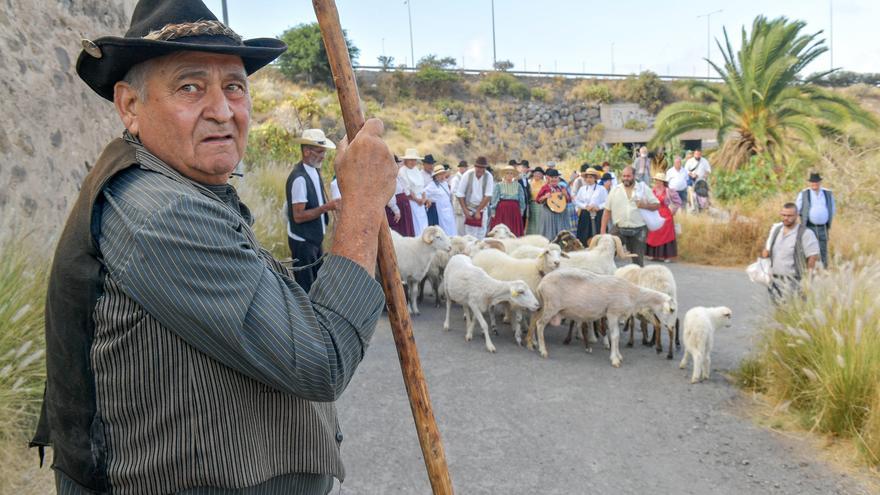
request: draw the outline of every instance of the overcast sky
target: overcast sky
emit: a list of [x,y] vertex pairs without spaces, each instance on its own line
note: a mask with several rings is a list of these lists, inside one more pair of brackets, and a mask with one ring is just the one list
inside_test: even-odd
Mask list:
[[[727,28],[735,48],[739,45],[741,26],[750,26],[755,16],[762,14],[771,18],[782,15],[807,22],[805,32],[822,31],[827,44],[833,17],[833,66],[859,72],[880,72],[880,41],[875,20],[880,19],[880,0],[738,0],[734,2],[715,0],[671,0],[663,2],[642,0],[592,1],[560,0],[556,1],[494,0],[496,60],[510,60],[518,70],[611,73],[629,74],[648,69],[663,75],[706,75],[707,21],[701,14],[723,10],[711,16],[712,60],[721,60],[714,39],[723,37],[722,28]],[[492,67],[493,53],[491,0],[411,1],[414,59],[430,54],[453,57],[466,68],[484,69]],[[407,9],[405,0],[337,0],[341,21],[353,43],[361,50],[358,62],[362,65],[377,65],[377,57],[383,54],[394,57],[395,63],[412,65]],[[227,0],[231,27],[245,37],[275,37],[294,25],[316,21],[309,0]],[[828,52],[807,69],[807,73],[830,68],[831,60]],[[205,0],[207,5],[222,19],[221,0]]]

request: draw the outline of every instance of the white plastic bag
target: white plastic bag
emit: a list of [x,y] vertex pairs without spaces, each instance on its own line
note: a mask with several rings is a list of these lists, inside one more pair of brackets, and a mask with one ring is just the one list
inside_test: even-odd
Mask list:
[[655,231],[663,227],[666,220],[660,215],[659,211],[654,211],[643,209],[639,209],[639,213],[640,213],[647,226],[649,231]]
[[771,270],[771,263],[769,258],[758,258],[756,262],[750,265],[746,268],[746,272],[751,282],[758,283],[766,286],[770,286],[772,281]]
[[[663,227],[666,220],[660,215],[659,211],[655,211],[639,208],[639,212],[646,224],[649,231],[653,232]],[[638,182],[632,198],[633,201],[637,202],[646,200],[648,194],[654,195],[653,193],[644,183]]]

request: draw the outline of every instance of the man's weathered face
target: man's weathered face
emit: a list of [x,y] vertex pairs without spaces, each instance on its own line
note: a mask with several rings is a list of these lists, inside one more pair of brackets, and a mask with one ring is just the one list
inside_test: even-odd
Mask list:
[[475,177],[477,178],[481,178],[485,172],[486,171],[485,167],[478,166],[474,168],[475,172]]
[[518,169],[521,175],[524,175],[528,174],[529,170],[529,167],[525,165],[518,165]]
[[323,163],[324,158],[326,154],[326,149],[320,146],[302,145],[302,150],[303,162],[314,167],[320,167]]
[[558,185],[560,178],[559,176],[553,176],[548,178],[548,182],[551,186],[555,186]]
[[792,208],[783,208],[780,213],[782,221],[785,227],[792,227],[796,223],[797,219],[797,210]]
[[404,159],[403,163],[406,167],[411,169],[415,167],[417,160],[413,159]]
[[593,185],[596,183],[596,179],[595,175],[591,174],[584,174],[583,176],[585,181],[587,185]]
[[631,167],[627,167],[622,171],[621,175],[621,179],[625,187],[629,188],[634,185],[634,175],[633,171]]
[[123,97],[117,97],[117,107],[129,131],[138,136],[148,150],[187,177],[205,184],[224,184],[244,154],[250,118],[251,100],[248,91],[247,75],[240,57],[202,52],[180,52],[156,60],[146,76],[144,101],[138,97],[126,99],[124,95],[135,93],[122,91]]
[[639,153],[641,157],[647,157],[648,151],[646,147],[642,147],[639,149]]
[[821,182],[810,182],[809,185],[810,189],[814,191],[814,192],[818,192],[820,190],[821,186]]
[[681,158],[675,158],[674,163],[674,167],[677,171],[678,170],[681,168],[682,164]]
[[433,172],[433,164],[431,164],[423,162],[422,167],[423,165],[423,170],[429,174]]
[[700,152],[699,150],[694,152],[693,156],[696,160],[700,160],[702,156],[701,150]]

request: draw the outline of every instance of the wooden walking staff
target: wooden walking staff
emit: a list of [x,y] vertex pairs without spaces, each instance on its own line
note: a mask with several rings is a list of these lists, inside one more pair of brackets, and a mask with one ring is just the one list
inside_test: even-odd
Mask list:
[[[389,319],[401,366],[404,381],[433,493],[440,495],[452,494],[453,490],[440,434],[436,424],[426,383],[412,332],[412,324],[410,319],[387,220],[383,218],[384,228],[380,228],[378,251],[378,264],[388,308]],[[313,5],[321,31],[338,95],[348,139],[351,143],[366,120],[361,110],[358,90],[334,0],[313,0]]]

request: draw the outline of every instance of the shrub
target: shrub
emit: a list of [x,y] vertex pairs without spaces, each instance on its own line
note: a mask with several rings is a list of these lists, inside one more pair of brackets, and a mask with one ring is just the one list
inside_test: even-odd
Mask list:
[[477,89],[478,93],[484,96],[491,96],[495,97],[506,96],[512,96],[518,99],[526,100],[530,98],[531,93],[527,85],[518,80],[515,76],[502,72],[495,72],[484,76],[477,85]]
[[658,112],[669,100],[669,92],[665,85],[656,74],[650,71],[644,71],[636,77],[631,77],[626,80],[626,96],[627,100],[638,104],[643,108],[652,113]]
[[548,102],[552,100],[552,94],[545,88],[537,87],[539,88],[531,88],[530,95],[532,99],[544,102]]
[[624,123],[623,128],[636,131],[643,131],[647,129],[647,124],[641,120],[635,119],[629,119]]
[[430,65],[426,65],[419,68],[414,77],[416,92],[418,96],[426,98],[433,98],[445,96],[449,96],[453,93],[461,78],[458,74]]
[[766,385],[767,395],[780,403],[787,403],[790,411],[797,415],[804,427],[823,432],[855,438],[861,446],[867,461],[877,465],[877,408],[880,403],[880,309],[880,262],[875,258],[863,258],[854,262],[843,263],[837,269],[819,274],[805,282],[803,295],[793,294],[772,309],[768,318],[756,358],[762,361],[764,369],[760,378]]
[[[613,170],[618,171],[631,163],[631,156],[629,151],[623,144],[616,144],[609,148],[605,148],[597,146],[587,151],[583,151],[578,155],[578,159],[582,162],[587,162],[594,165],[599,165],[608,160]],[[603,127],[600,131],[604,131]],[[601,124],[596,126],[598,128]]]
[[570,98],[577,100],[605,103],[611,102],[613,99],[613,95],[611,90],[606,84],[600,83],[592,83],[587,81],[583,81],[573,88],[570,93]]
[[290,132],[277,124],[269,122],[257,126],[250,131],[245,158],[245,162],[251,167],[258,168],[270,162],[279,162],[294,163],[299,160],[300,152],[300,146],[293,143],[294,135]]

